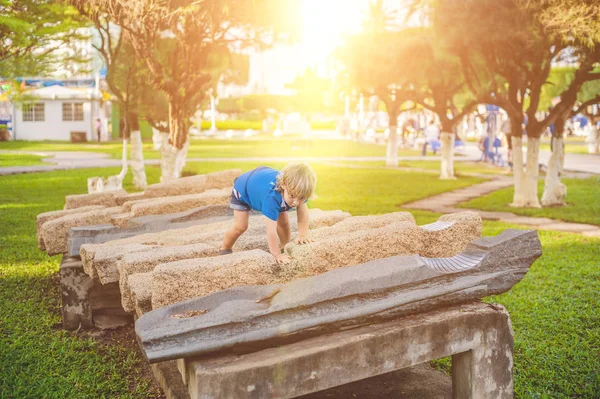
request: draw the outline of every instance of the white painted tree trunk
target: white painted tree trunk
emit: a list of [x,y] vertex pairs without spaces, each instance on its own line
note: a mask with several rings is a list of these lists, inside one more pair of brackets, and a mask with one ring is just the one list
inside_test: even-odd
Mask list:
[[131,140],[130,149],[131,159],[130,163],[133,175],[133,183],[136,188],[143,190],[147,187],[147,180],[145,170],[143,152],[143,145],[140,131],[134,131],[130,133],[130,142]]
[[454,173],[453,158],[453,154],[454,140],[455,136],[453,133],[449,133],[443,132],[441,135],[441,170],[440,179],[456,179]]
[[525,192],[525,179],[522,144],[522,137],[509,136],[512,140],[513,156],[513,167],[514,189],[513,201],[510,206],[517,207],[526,207]]
[[386,160],[386,166],[398,166],[398,141],[397,126],[390,125],[389,129],[390,129],[387,149]]
[[188,150],[190,142],[189,135],[182,149],[178,150],[176,148],[169,144],[169,133],[161,133],[162,138],[161,151],[161,177],[160,181],[164,182],[176,179],[181,177],[181,173],[185,165]]
[[567,192],[567,188],[560,180],[561,159],[563,152],[563,138],[555,138],[553,146],[553,151],[549,160],[547,174],[546,174],[544,190],[541,201],[543,206],[557,206],[564,205]]
[[539,138],[528,138],[527,151],[527,161],[525,171],[523,169],[522,139],[513,137],[513,162],[514,164],[513,171],[515,182],[515,192],[511,206],[516,207],[529,207],[540,208],[541,206],[538,198],[537,191],[539,172]]

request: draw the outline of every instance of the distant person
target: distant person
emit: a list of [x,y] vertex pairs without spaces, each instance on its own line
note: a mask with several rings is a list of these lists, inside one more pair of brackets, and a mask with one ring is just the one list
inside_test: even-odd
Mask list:
[[101,142],[102,126],[100,118],[96,119],[95,128],[98,140],[98,142]]
[[295,242],[302,244],[312,242],[308,237],[309,227],[309,215],[306,201],[313,197],[317,179],[316,174],[310,166],[304,163],[289,164],[283,170],[278,171],[269,167],[261,166],[238,177],[234,182],[231,199],[230,206],[234,211],[234,225],[225,235],[219,254],[224,255],[231,254],[233,246],[237,240],[248,228],[249,214],[252,209],[260,212],[267,217],[266,231],[269,250],[275,259],[277,263],[288,264],[292,259],[282,251],[285,245],[290,242],[291,232],[287,212],[293,208],[297,208],[298,228],[298,236]]
[[425,156],[426,154],[428,144],[431,144],[434,154],[436,153],[436,149],[435,144],[439,139],[440,135],[440,131],[439,127],[435,123],[433,119],[431,119],[429,125],[424,129],[425,140],[422,151],[422,156]]
[[512,152],[511,125],[510,118],[506,118],[501,125],[500,131],[503,134],[506,141],[507,147],[507,157],[508,165],[512,168],[513,163],[512,162]]

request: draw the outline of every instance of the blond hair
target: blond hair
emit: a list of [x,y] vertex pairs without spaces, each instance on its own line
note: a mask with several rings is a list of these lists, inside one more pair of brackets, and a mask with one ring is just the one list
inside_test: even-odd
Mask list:
[[282,192],[284,186],[292,196],[301,199],[310,199],[314,197],[314,192],[316,187],[317,179],[315,171],[306,163],[296,163],[288,165],[282,169],[277,177],[277,190]]

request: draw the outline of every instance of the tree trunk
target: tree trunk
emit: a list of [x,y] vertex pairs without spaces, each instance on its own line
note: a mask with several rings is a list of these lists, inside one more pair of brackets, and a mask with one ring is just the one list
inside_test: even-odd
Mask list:
[[548,163],[548,168],[545,180],[544,190],[541,201],[543,206],[557,206],[564,205],[567,192],[566,186],[560,181],[560,177],[561,159],[563,151],[563,138],[554,138],[553,151]]
[[451,133],[443,132],[441,135],[441,170],[440,179],[456,179],[454,174],[453,157],[453,151],[455,134]]
[[525,178],[523,157],[522,144],[522,137],[519,133],[519,136],[510,136],[512,143],[512,157],[513,167],[514,189],[513,201],[510,206],[517,207],[526,207],[525,182]]
[[172,97],[169,97],[169,114],[170,144],[180,151],[183,148],[187,141],[188,131],[187,132],[188,123],[186,123],[186,117],[183,106],[179,100]]
[[176,179],[180,177],[185,163],[189,146],[189,136],[181,149],[178,149],[170,144],[169,143],[169,135],[165,133],[161,133],[162,138],[161,155],[161,177],[160,181],[164,182]]
[[538,198],[537,191],[539,171],[539,138],[528,137],[527,152],[527,162],[525,172],[523,171],[522,152],[522,140],[517,138],[513,137],[513,152],[515,187],[515,194],[511,206],[516,207],[529,207],[540,208],[541,206]]
[[137,189],[144,190],[147,186],[147,180],[145,170],[143,152],[143,146],[141,137],[141,133],[138,129],[130,133],[130,140],[131,144],[130,147],[131,159],[130,163],[133,175],[133,183]]
[[560,176],[562,172],[564,164],[564,143],[563,139],[564,131],[564,124],[567,114],[558,117],[555,123],[555,133],[553,139],[553,150],[548,163],[548,168],[545,180],[544,190],[541,201],[543,206],[558,206],[565,205],[565,199],[567,192],[567,188],[560,180]]
[[390,124],[389,129],[390,130],[389,135],[387,150],[386,159],[386,166],[398,166],[398,141],[397,126]]
[[539,149],[540,139],[536,138],[528,137],[527,152],[526,179],[526,184],[527,206],[530,207],[540,208],[541,207],[538,196],[539,161]]

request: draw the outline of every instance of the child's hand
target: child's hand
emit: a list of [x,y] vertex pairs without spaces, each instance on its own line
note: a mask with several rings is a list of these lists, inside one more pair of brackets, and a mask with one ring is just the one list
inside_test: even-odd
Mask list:
[[301,235],[300,235],[296,238],[295,242],[298,244],[307,244],[313,242],[313,240],[307,236]]
[[285,254],[280,254],[275,257],[277,265],[278,264],[288,264],[291,262],[292,258],[288,255],[284,253]]

